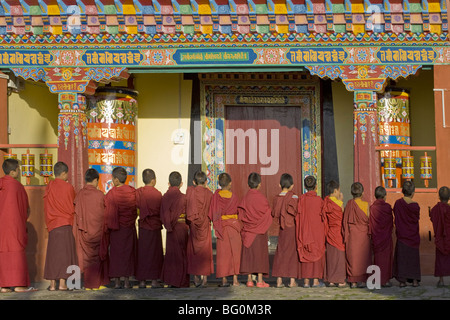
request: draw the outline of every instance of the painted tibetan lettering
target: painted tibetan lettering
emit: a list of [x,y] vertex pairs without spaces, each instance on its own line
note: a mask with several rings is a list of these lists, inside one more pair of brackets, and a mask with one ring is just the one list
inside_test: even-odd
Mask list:
[[292,49],[288,52],[287,57],[291,63],[311,64],[320,63],[344,63],[345,59],[347,58],[347,54],[345,50],[341,48],[328,49],[318,48],[302,48],[300,49]]
[[88,50],[83,54],[82,58],[86,65],[116,65],[120,66],[127,65],[138,65],[143,61],[143,57],[139,50],[122,50],[118,51],[98,50]]
[[415,63],[413,62],[422,63],[433,63],[436,58],[436,54],[433,48],[386,48],[381,48],[377,54],[377,56],[381,63],[388,62],[402,62]]
[[2,50],[0,53],[0,65],[17,66],[45,66],[50,64],[52,60],[52,55],[47,51],[31,51],[33,50],[27,51],[18,51]]
[[174,53],[173,58],[177,64],[181,65],[186,64],[190,65],[191,64],[252,64],[255,59],[256,59],[256,55],[252,49],[189,49],[181,50],[179,49]]

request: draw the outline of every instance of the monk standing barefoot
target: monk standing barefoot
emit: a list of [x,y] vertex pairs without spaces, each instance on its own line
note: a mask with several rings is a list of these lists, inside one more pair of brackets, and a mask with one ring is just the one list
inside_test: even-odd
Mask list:
[[272,223],[271,208],[266,197],[259,191],[261,184],[261,176],[257,173],[251,173],[248,178],[248,184],[250,189],[241,201],[238,207],[239,217],[243,225],[241,233],[242,241],[243,245],[242,250],[240,272],[247,275],[247,287],[253,287],[254,285],[252,278],[252,274],[257,274],[257,287],[264,288],[270,285],[263,281],[263,276],[269,276],[268,232]]
[[75,241],[73,233],[73,227],[75,209],[74,206],[75,192],[73,186],[68,183],[68,166],[63,162],[57,162],[54,166],[54,170],[55,180],[50,181],[46,188],[44,196],[44,206],[47,229],[49,233],[44,271],[44,278],[50,280],[50,291],[56,290],[56,281],[59,280],[59,290],[68,290],[66,284],[66,280],[69,276],[67,269],[69,266],[78,264]]
[[17,179],[20,175],[20,166],[18,161],[14,159],[6,159],[3,163],[2,168],[5,174],[0,180],[0,282],[1,292],[3,293],[12,291],[11,287],[15,287],[14,291],[19,292],[34,291],[37,289],[29,288],[30,283],[26,255],[26,247],[28,238],[26,228],[26,224],[29,210],[28,197],[24,187]]

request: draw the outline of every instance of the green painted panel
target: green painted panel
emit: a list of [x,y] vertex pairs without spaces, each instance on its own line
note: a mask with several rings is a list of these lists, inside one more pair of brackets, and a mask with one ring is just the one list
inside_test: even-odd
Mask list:
[[346,25],[344,24],[335,24],[334,27],[334,31],[337,33],[345,33],[346,31]]
[[189,5],[180,5],[180,14],[192,14],[192,7]]
[[39,35],[43,34],[43,27],[41,26],[34,26],[36,27],[31,27],[33,28],[33,32],[35,35]]
[[345,11],[345,9],[344,4],[332,4],[332,12],[335,13],[344,13]]
[[411,32],[414,33],[422,33],[423,31],[423,25],[421,24],[412,24],[411,27]]
[[187,26],[183,26],[183,32],[189,34],[194,34],[194,26],[192,25],[185,25]]
[[41,6],[30,6],[29,9],[30,12],[28,13],[31,15],[42,15],[42,11],[40,7]]
[[268,9],[266,4],[258,4],[254,5],[256,6],[256,14],[268,14]]
[[410,3],[410,12],[413,13],[422,13],[422,7],[420,3]]
[[119,33],[118,26],[107,26],[107,32],[111,34],[117,34]]
[[105,5],[104,8],[104,14],[116,14],[117,12],[115,5]]
[[257,28],[257,32],[260,33],[269,33],[269,25],[259,25],[255,28]]

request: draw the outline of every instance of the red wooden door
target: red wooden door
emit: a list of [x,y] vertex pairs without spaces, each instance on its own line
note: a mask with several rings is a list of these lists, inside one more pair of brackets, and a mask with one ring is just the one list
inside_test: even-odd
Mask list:
[[226,171],[232,176],[232,191],[241,198],[248,190],[247,178],[252,171],[261,174],[262,179],[261,190],[266,196],[272,206],[274,196],[280,192],[279,180],[282,174],[287,173],[292,174],[294,181],[294,191],[298,194],[302,191],[301,156],[301,107],[271,106],[227,106],[225,112],[225,129]]

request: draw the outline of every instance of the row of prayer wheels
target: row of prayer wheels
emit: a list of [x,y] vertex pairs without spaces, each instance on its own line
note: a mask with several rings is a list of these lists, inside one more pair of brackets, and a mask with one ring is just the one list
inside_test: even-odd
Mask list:
[[[28,149],[26,153],[21,155],[21,172],[23,177],[25,177],[29,186],[31,178],[35,176],[35,155],[30,153]],[[49,179],[53,174],[53,155],[48,153],[46,148],[45,153],[40,154],[40,176],[44,177],[45,184],[48,184]],[[8,153],[4,155],[4,159],[18,159],[17,154]]]
[[[420,178],[424,181],[425,187],[429,187],[429,182],[432,178],[432,160],[430,155],[429,157],[425,151],[425,155],[420,157]],[[395,158],[384,158],[384,178],[388,180],[390,188],[393,182],[397,177],[396,173],[397,167],[397,162]],[[414,171],[414,156],[409,155],[405,156],[402,156],[402,178],[405,180],[411,180],[415,178]]]

